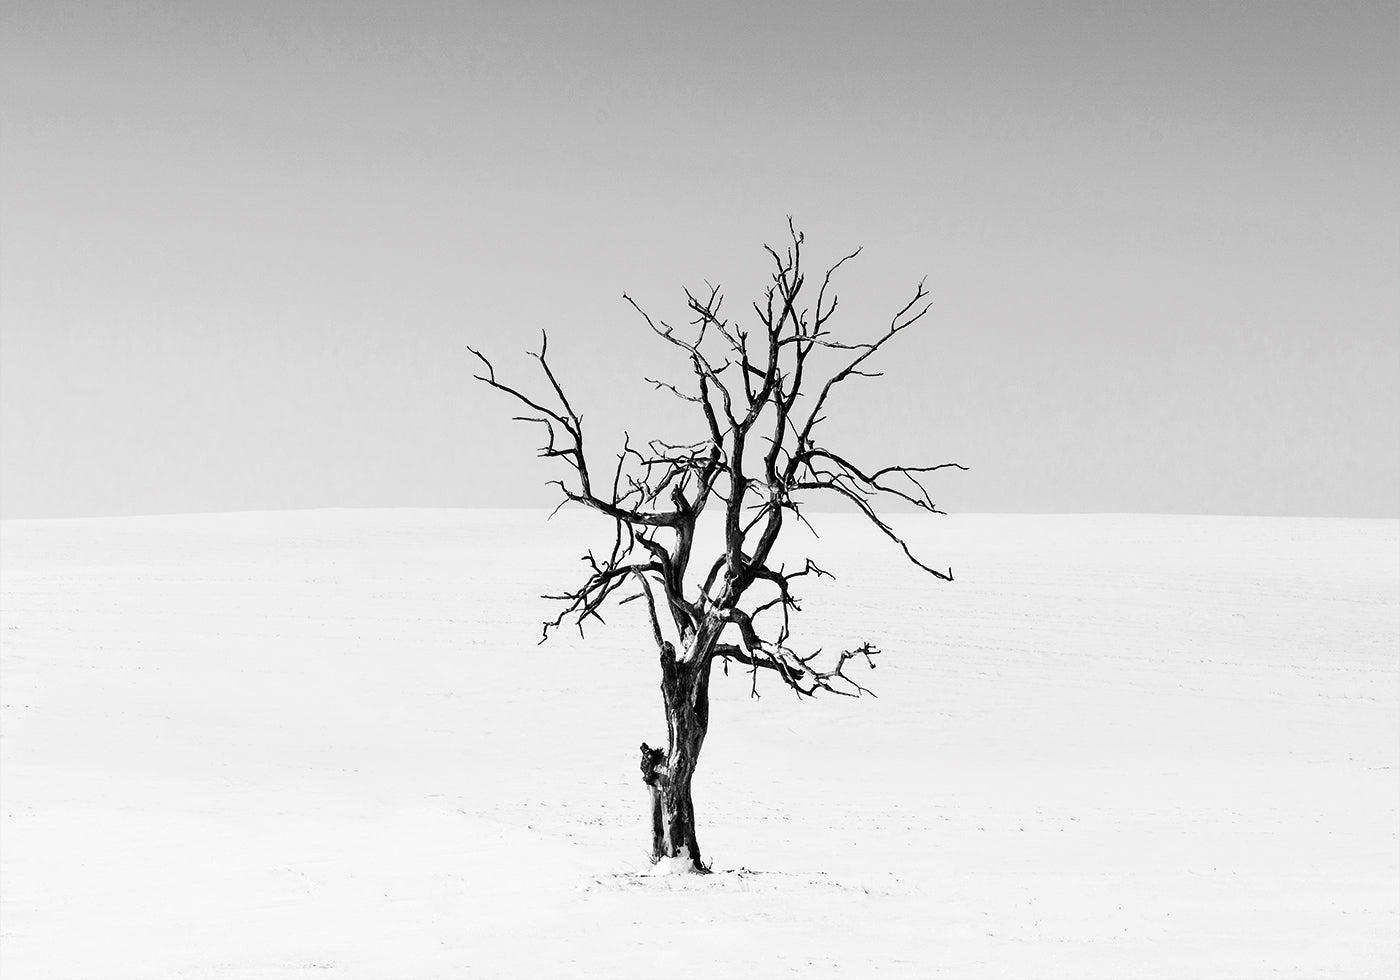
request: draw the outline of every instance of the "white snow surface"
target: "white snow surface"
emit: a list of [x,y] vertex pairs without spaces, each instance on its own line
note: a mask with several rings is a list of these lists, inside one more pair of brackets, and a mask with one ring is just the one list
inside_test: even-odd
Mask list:
[[575,583],[586,545],[608,546],[609,526],[586,513],[415,511],[308,512],[0,522],[3,724],[0,730],[0,975],[7,977],[219,977],[1395,977],[1400,966],[1400,521],[1132,516],[896,516],[923,555],[956,573],[951,585],[920,573],[850,516],[814,515],[823,538],[794,535],[838,580],[802,582],[796,642],[833,651],[868,639],[886,651],[861,677],[880,698],[800,700],[763,675],[755,702],[744,670],[714,675],[712,721],[695,784],[700,846],[715,875],[644,876],[650,822],[637,745],[665,739],[656,662],[640,603],[616,609],[583,640],[567,628],[537,647],[544,593]]
[[650,865],[641,873],[646,876],[655,877],[699,873],[695,868],[694,862],[688,846],[682,845],[679,849],[678,854],[673,857],[663,858]]

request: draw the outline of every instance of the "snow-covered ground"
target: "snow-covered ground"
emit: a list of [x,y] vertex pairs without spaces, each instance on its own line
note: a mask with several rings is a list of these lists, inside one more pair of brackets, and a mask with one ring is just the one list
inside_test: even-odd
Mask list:
[[695,785],[702,849],[721,875],[642,877],[649,837],[637,745],[664,739],[656,669],[639,605],[623,607],[584,641],[566,631],[536,647],[545,591],[573,582],[583,545],[608,533],[590,514],[463,511],[330,511],[2,523],[3,730],[0,734],[0,971],[5,977],[930,976],[969,977],[1395,977],[1400,963],[1400,521],[1121,516],[957,516],[903,521],[933,561],[955,568],[951,586],[918,574],[848,516],[826,516],[813,555],[839,579],[809,584],[799,638],[830,649],[868,639],[887,651],[867,680],[880,699],[800,701],[768,681],[753,702],[747,675],[716,676],[712,725]]

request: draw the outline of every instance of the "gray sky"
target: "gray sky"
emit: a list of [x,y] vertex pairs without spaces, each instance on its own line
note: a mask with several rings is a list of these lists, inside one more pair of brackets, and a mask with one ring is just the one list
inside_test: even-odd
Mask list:
[[807,233],[810,263],[866,246],[845,280],[836,327],[855,340],[874,334],[926,273],[936,302],[924,328],[887,348],[887,379],[843,392],[829,435],[864,463],[960,460],[974,470],[939,481],[935,497],[949,511],[1131,511],[1400,516],[1400,93],[1396,4],[419,5],[6,3],[0,16],[0,513],[12,517],[327,506],[537,506],[554,502],[543,481],[561,474],[533,457],[531,429],[506,422],[514,406],[470,382],[469,342],[523,381],[541,327],[602,454],[624,424],[640,435],[688,436],[685,416],[640,380],[671,358],[620,300],[624,289],[655,314],[682,319],[681,286],[720,281],[740,311],[766,275],[761,243],[781,239],[789,212]]

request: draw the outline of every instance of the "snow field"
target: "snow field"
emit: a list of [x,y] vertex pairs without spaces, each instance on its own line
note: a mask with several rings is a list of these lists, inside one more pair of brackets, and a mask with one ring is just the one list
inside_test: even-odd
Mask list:
[[945,585],[897,562],[898,553],[847,515],[814,515],[822,539],[796,538],[837,580],[806,582],[796,643],[833,650],[869,639],[885,651],[862,677],[880,698],[801,701],[763,675],[755,702],[743,669],[715,675],[711,726],[695,785],[701,844],[715,876],[645,876],[648,814],[636,746],[664,738],[657,671],[639,603],[616,610],[584,640],[566,629],[538,647],[538,624],[553,608],[536,596],[573,582],[585,546],[607,547],[608,524],[587,514],[472,511],[327,511],[0,523],[0,796],[0,977],[904,976],[1119,977],[1395,976],[1400,954],[1400,522],[1143,516],[959,516],[899,522],[934,564],[952,566],[958,581]]

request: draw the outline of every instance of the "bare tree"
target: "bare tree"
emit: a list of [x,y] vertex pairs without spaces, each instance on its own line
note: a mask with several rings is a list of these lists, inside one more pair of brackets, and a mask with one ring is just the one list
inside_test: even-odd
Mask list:
[[[543,397],[533,397],[499,380],[490,361],[473,349],[485,370],[475,378],[515,398],[528,412],[515,418],[544,427],[543,457],[561,459],[571,472],[555,482],[565,498],[612,518],[615,533],[607,554],[586,554],[587,576],[576,589],[548,597],[563,603],[557,615],[544,624],[542,639],[568,621],[582,628],[610,598],[644,601],[660,663],[668,735],[665,749],[641,744],[643,780],[650,790],[653,823],[652,860],[675,859],[703,872],[690,787],[708,725],[708,685],[713,661],[741,663],[751,671],[754,697],[761,672],[770,672],[800,696],[871,693],[847,672],[853,664],[872,664],[878,650],[868,642],[820,664],[817,653],[801,654],[790,645],[791,614],[799,609],[791,587],[803,576],[828,576],[811,558],[794,568],[771,560],[787,519],[807,522],[800,506],[817,494],[847,500],[914,565],[938,579],[952,581],[952,573],[925,564],[873,507],[877,498],[896,498],[930,513],[940,513],[925,485],[929,475],[961,464],[865,466],[827,445],[818,434],[837,387],[850,378],[879,378],[866,364],[887,342],[922,319],[930,308],[923,281],[873,341],[848,343],[833,339],[827,325],[838,305],[831,278],[860,248],[825,270],[813,302],[803,266],[803,237],[788,220],[789,242],[782,253],[767,245],[773,276],[748,328],[723,316],[721,290],[686,294],[691,329],[683,332],[652,316],[623,294],[650,329],[688,362],[692,376],[687,387],[647,378],[659,390],[691,404],[704,423],[699,438],[686,444],[654,440],[636,447],[627,435],[609,473],[598,479],[586,456],[583,424],[548,360],[547,335],[536,357],[549,388]],[[705,512],[723,515],[723,550],[688,578],[698,521]],[[842,364],[834,373],[809,373],[809,360],[818,348],[837,352]]]

